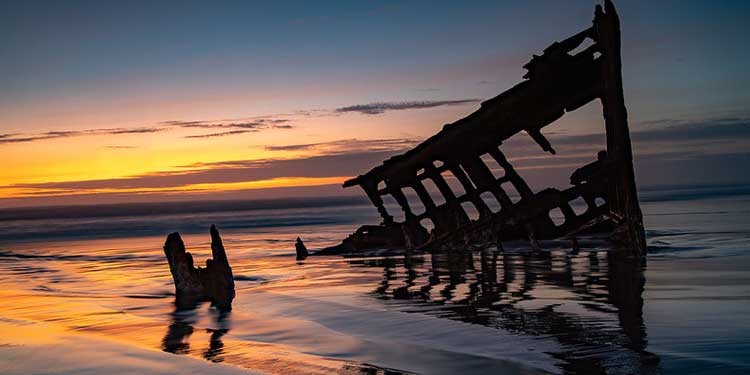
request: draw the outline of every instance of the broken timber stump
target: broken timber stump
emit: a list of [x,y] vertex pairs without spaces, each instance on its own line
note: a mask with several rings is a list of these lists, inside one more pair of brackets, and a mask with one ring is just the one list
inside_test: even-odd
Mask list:
[[224,310],[231,310],[231,303],[235,296],[233,275],[218,231],[213,224],[210,229],[212,254],[213,258],[206,261],[206,268],[195,268],[192,254],[185,251],[185,246],[178,232],[169,234],[164,246],[164,250],[175,285],[176,300],[178,307],[188,307],[202,301],[210,301],[212,305]]
[[[388,242],[401,242],[408,248],[425,249],[453,249],[483,247],[507,240],[526,239],[534,246],[540,240],[567,237],[594,232],[606,232],[633,257],[645,260],[646,242],[634,176],[631,145],[622,85],[620,46],[620,21],[612,1],[605,0],[604,10],[597,4],[592,26],[562,41],[553,43],[523,67],[527,70],[522,82],[495,97],[482,103],[480,109],[466,117],[444,127],[441,131],[405,153],[388,159],[368,172],[344,183],[344,187],[360,185],[384,221],[376,231],[365,225],[339,245],[315,253],[326,254],[344,249],[362,250],[383,244],[383,233],[389,233]],[[566,114],[598,99],[602,103],[607,148],[598,154],[598,160],[575,171],[571,177],[572,187],[562,190],[549,188],[534,192],[507,159],[500,147],[504,141],[516,134],[526,132],[544,151],[556,154],[551,144],[540,131]],[[382,199],[390,195],[404,212],[405,221],[395,224]],[[416,214],[405,196],[407,191],[413,191],[425,210]],[[459,182],[465,193],[457,194],[448,184],[445,175]],[[400,241],[387,231],[395,225],[406,229]],[[501,177],[496,177],[486,162],[489,158],[500,166]],[[473,206],[479,214],[478,220],[470,219],[463,205]],[[575,200],[584,200],[585,211],[577,213],[570,204]],[[487,196],[499,203],[500,210],[494,213],[485,200]],[[562,223],[555,223],[549,214],[557,210],[564,216]],[[432,183],[439,191],[428,191],[422,181]],[[436,192],[446,202],[438,205],[432,197]],[[521,196],[515,202],[508,193],[514,190]],[[588,39],[591,45],[577,51]],[[433,228],[427,237],[423,234],[429,226]]]
[[307,249],[300,237],[297,237],[295,245],[296,253],[296,259],[299,260],[303,260],[307,258],[309,254]]
[[410,244],[406,242],[407,238],[416,240],[421,243],[427,240],[429,233],[424,229],[420,227],[413,228],[413,232],[402,223],[397,223],[391,222],[378,225],[363,225],[337,245],[316,251],[313,255],[338,255],[354,253],[363,250],[388,249],[410,247]]

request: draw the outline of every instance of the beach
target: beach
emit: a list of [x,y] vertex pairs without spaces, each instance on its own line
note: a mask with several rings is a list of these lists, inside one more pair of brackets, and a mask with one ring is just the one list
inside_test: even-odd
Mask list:
[[[657,187],[640,192],[650,253],[645,268],[620,256],[617,251],[600,245],[573,250],[567,241],[549,241],[541,253],[530,252],[526,243],[509,243],[502,249],[374,257],[312,256],[302,262],[294,260],[294,241],[299,235],[312,250],[335,244],[363,223],[377,223],[376,212],[365,202],[354,199],[330,200],[314,205],[307,203],[229,205],[217,202],[160,213],[138,208],[72,209],[2,211],[0,218],[0,372],[5,374],[166,373],[178,372],[308,374],[462,374],[611,373],[740,374],[750,372],[750,315],[746,314],[750,291],[750,219],[750,187],[746,186]],[[198,265],[210,257],[209,224],[219,227],[235,277],[237,295],[231,312],[221,312],[204,304],[183,311],[174,307],[174,289],[162,248],[167,233],[179,230]]]

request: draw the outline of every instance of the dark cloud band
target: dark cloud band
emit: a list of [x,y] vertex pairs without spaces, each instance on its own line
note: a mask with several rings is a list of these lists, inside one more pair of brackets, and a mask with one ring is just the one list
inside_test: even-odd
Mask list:
[[43,133],[30,135],[12,135],[4,134],[0,139],[0,144],[7,143],[19,143],[60,138],[64,138],[95,135],[112,135],[153,133],[162,131],[166,129],[162,127],[142,127],[140,128],[120,128],[98,129],[63,131],[51,131]]
[[461,99],[459,100],[429,101],[415,101],[393,102],[380,102],[364,104],[360,104],[338,108],[334,112],[341,113],[347,113],[352,112],[371,115],[377,114],[381,114],[387,111],[401,110],[418,109],[467,104],[476,103],[482,101],[478,99]]
[[241,134],[253,132],[257,132],[257,130],[232,130],[234,131],[230,131],[222,132],[197,135],[194,135],[186,136],[183,138],[206,138],[221,137]]

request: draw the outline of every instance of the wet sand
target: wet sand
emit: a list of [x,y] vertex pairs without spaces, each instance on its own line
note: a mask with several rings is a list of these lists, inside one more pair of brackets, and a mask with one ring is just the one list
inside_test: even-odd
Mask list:
[[[237,294],[232,313],[221,313],[204,304],[188,310],[175,310],[172,284],[161,247],[164,236],[6,241],[0,247],[0,373],[174,373],[179,372],[309,374],[394,374],[409,373],[438,374],[635,373],[743,374],[750,371],[750,316],[745,312],[750,296],[750,257],[746,249],[750,233],[746,196],[678,200],[645,198],[644,208],[651,252],[645,269],[626,261],[609,249],[594,247],[575,252],[563,242],[546,243],[544,253],[531,253],[521,245],[475,252],[371,258],[312,257],[302,262],[295,262],[293,241],[299,233],[312,249],[336,242],[355,226],[351,223],[323,223],[255,228],[229,228],[221,231],[236,278]],[[200,264],[210,255],[208,233],[188,233],[183,237]]]

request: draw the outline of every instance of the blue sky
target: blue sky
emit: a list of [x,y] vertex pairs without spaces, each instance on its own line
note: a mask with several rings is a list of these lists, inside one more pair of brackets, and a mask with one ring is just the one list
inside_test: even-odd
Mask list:
[[[169,121],[213,121],[336,109],[375,102],[444,101],[491,98],[521,80],[523,63],[551,43],[591,25],[595,1],[476,1],[290,2],[4,1],[0,1],[0,133],[12,138],[36,139],[32,142],[0,144],[19,173],[0,175],[0,190],[22,184],[53,183],[124,178],[159,173],[191,163],[278,158],[263,147],[335,142],[347,139],[424,139],[442,126],[473,111],[472,104],[314,120],[293,118],[295,130],[241,131],[214,138],[199,134],[175,154],[194,154],[194,159],[179,157],[169,164],[157,161],[179,138],[161,131],[125,138],[98,131],[102,129],[141,129]],[[746,160],[750,95],[749,51],[746,47],[750,3],[743,1],[616,1],[623,28],[623,74],[632,130],[646,132],[668,126],[710,126],[732,119],[733,143],[722,130],[707,135],[723,137],[719,147],[695,147],[706,135],[687,146],[664,140],[653,148],[695,151],[693,160],[708,169],[728,154],[721,182],[746,180],[736,163]],[[599,108],[588,107],[561,125],[571,136],[601,131]],[[138,167],[124,164],[86,174],[80,168],[106,168],[80,161],[120,159],[125,151],[137,154]],[[640,166],[646,184],[662,184],[655,167],[645,163]],[[705,173],[675,172],[681,182],[703,181]],[[67,132],[65,137],[37,137],[50,131]],[[298,153],[282,158],[301,158],[318,156]],[[96,133],[78,144],[71,138]],[[352,170],[368,170],[370,165],[352,165]],[[235,150],[247,144],[246,154]]]

